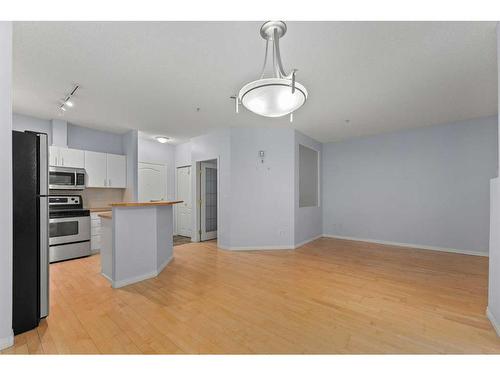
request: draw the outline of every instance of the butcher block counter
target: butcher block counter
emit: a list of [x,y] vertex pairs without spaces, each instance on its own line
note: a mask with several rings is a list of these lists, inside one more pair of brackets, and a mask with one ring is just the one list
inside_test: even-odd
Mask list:
[[99,214],[101,218],[101,258],[102,274],[110,281],[113,288],[118,288],[150,278],[155,277],[162,271],[173,258],[173,205],[183,201],[157,201],[153,202],[123,202],[110,204],[113,212],[103,212]]

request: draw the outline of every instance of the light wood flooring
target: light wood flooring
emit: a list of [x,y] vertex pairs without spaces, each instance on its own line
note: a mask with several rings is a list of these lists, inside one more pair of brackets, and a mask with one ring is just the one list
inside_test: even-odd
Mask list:
[[488,258],[322,238],[293,251],[230,252],[217,249],[215,242],[187,244],[175,247],[174,259],[158,277],[119,289],[112,289],[106,279],[100,275],[99,255],[51,265],[51,315],[35,330],[16,336],[14,346],[3,352],[8,353],[500,353],[500,341],[486,317]]

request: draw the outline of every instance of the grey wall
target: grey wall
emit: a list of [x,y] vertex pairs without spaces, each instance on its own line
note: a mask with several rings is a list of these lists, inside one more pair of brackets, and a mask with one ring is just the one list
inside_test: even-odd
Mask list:
[[[240,248],[264,247],[275,248],[289,248],[294,246],[294,130],[287,128],[232,128],[231,133],[231,248],[236,250]],[[259,159],[259,150],[265,151],[264,163]]]
[[14,113],[12,117],[12,125],[14,130],[22,131],[29,130],[38,132],[47,133],[49,140],[49,145],[53,144],[52,143],[52,130],[51,121],[49,120],[40,119],[35,117]]
[[320,166],[321,165],[322,151],[322,144],[303,134],[295,130],[295,168],[294,172],[295,176],[295,193],[294,216],[295,220],[294,239],[295,246],[299,245],[321,235],[323,231],[322,224],[321,182],[321,170],[319,171],[320,175],[320,189],[319,204],[315,207],[300,207],[300,196],[299,192],[300,188],[299,173],[299,166],[300,162],[299,157],[299,146],[302,145],[311,148],[319,153]]
[[117,154],[124,154],[123,143],[123,139],[124,135],[92,129],[72,124],[67,124],[67,128],[64,121],[60,120],[46,120],[22,114],[14,113],[12,119],[13,129],[22,131],[27,130],[43,132],[49,134],[49,144],[53,145],[54,137],[53,122],[61,128],[67,129],[67,131],[57,131],[59,145],[77,149]]
[[[497,177],[491,181],[490,196],[490,236],[489,259],[489,273],[488,296],[488,303],[487,314],[497,333],[500,337],[500,179]],[[497,37],[497,56],[500,56],[500,24],[497,23],[497,27],[496,31]],[[498,77],[500,77],[500,59],[497,59],[497,67]],[[498,89],[498,107],[500,111],[500,86]],[[496,154],[500,162],[500,151]]]
[[123,135],[109,132],[92,129],[79,126],[72,124],[68,124],[67,131],[67,146],[70,148],[116,154],[124,154],[123,143]]
[[322,187],[323,217],[323,230],[325,234],[437,247],[484,253],[488,253],[489,229],[489,180],[497,174],[497,117],[490,117],[456,123],[379,135],[323,145],[323,182]]
[[127,186],[124,192],[123,197],[124,201],[137,201],[138,197],[138,130],[132,130],[127,133],[123,135],[122,141],[122,145],[124,153],[127,157],[127,177]]
[[0,185],[2,189],[0,196],[0,311],[0,350],[13,344],[12,319],[12,225],[12,105],[12,22],[0,22],[0,171]]
[[[231,173],[230,138],[231,134],[230,129],[215,130],[209,134],[196,137],[191,139],[189,148],[191,153],[191,158],[193,169],[194,172],[195,162],[215,159],[219,158],[218,171],[219,176],[218,207],[219,207],[218,216],[219,225],[218,230],[218,246],[225,248],[230,247],[231,219],[231,212],[230,208],[231,200]],[[196,174],[191,172],[192,180],[192,202],[196,202],[197,197],[196,180]],[[193,203],[192,216],[193,237],[195,233],[196,224],[199,220],[194,204]]]

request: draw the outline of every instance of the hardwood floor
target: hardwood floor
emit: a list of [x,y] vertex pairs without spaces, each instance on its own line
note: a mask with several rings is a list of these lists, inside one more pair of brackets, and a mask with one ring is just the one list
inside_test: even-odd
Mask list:
[[322,238],[293,251],[230,252],[216,249],[216,243],[193,243],[175,247],[173,261],[158,277],[119,289],[112,289],[106,279],[100,275],[99,255],[51,265],[51,314],[36,330],[16,336],[14,345],[3,353],[500,353],[500,341],[486,317],[488,258]]

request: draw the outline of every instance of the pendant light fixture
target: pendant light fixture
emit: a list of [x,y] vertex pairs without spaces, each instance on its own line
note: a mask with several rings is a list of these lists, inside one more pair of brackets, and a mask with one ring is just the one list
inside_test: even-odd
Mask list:
[[[261,26],[260,34],[266,41],[265,57],[260,79],[246,84],[240,91],[238,95],[232,97],[235,101],[237,114],[239,104],[243,104],[245,108],[259,115],[267,117],[281,117],[290,114],[290,120],[293,121],[293,112],[302,106],[307,99],[308,95],[306,88],[295,80],[297,70],[293,69],[290,73],[286,73],[283,67],[279,45],[279,39],[284,36],[287,30],[286,24],[281,21],[268,21]],[[272,50],[272,58],[273,76],[265,79],[265,71],[267,63],[269,46],[271,44]]]

